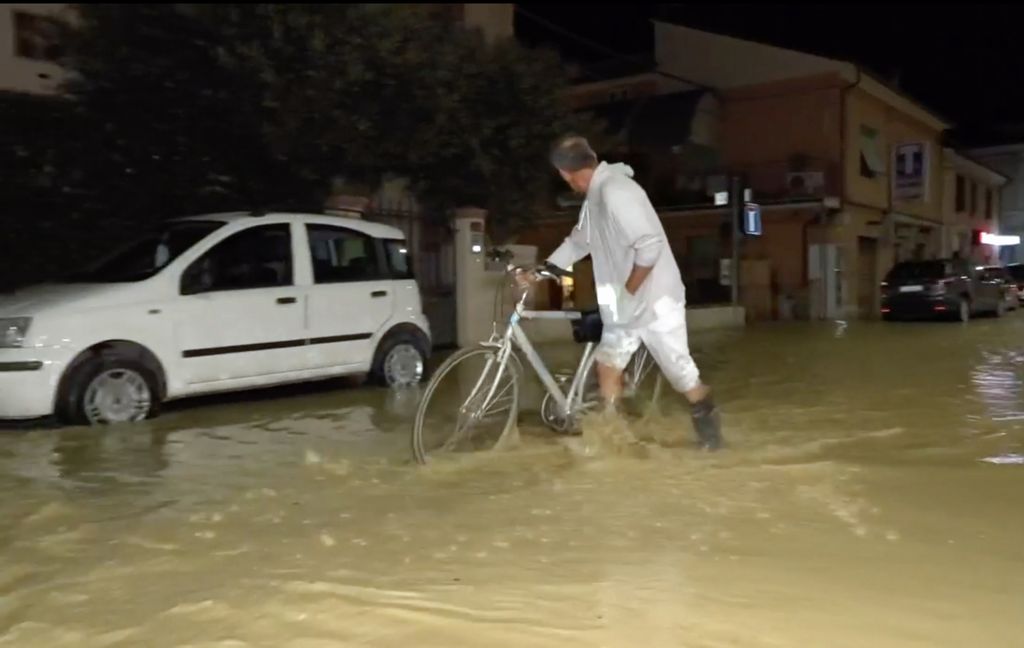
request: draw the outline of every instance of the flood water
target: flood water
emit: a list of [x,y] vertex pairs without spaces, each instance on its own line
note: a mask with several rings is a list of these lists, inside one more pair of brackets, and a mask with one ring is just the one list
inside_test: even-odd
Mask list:
[[[521,448],[423,468],[409,464],[408,435],[413,401],[379,390],[323,387],[180,406],[147,425],[105,430],[19,430],[0,433],[0,646],[147,646],[324,648],[345,646],[488,647],[1024,647],[1024,313],[1019,316],[957,324],[770,325],[741,333],[696,336],[693,343],[706,376],[717,389],[730,449],[709,457],[684,447],[652,446],[646,456],[582,456],[536,433]],[[689,434],[688,422],[670,408],[663,417],[637,423],[662,436]],[[521,428],[538,431],[536,412],[523,412]]]

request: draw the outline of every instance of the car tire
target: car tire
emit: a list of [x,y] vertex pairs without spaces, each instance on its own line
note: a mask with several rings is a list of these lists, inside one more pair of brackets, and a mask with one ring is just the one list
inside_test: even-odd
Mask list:
[[155,417],[159,413],[160,397],[160,383],[154,370],[130,351],[118,348],[108,348],[93,353],[73,365],[63,380],[57,396],[56,412],[59,421],[66,424],[89,426],[132,422],[136,422]]
[[372,383],[386,387],[402,387],[420,383],[426,375],[426,364],[428,356],[427,345],[423,335],[419,335],[408,330],[399,330],[386,335],[377,348],[369,376]]
[[957,312],[956,316],[958,321],[962,323],[968,323],[971,318],[971,301],[965,297],[959,300]]

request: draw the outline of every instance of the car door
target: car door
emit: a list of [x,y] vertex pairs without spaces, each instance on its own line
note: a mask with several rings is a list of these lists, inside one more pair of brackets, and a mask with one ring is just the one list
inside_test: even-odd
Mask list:
[[235,233],[220,241],[187,266],[180,277],[178,306],[175,323],[175,339],[185,382],[192,385],[217,382],[236,381],[281,374],[301,369],[301,348],[306,342],[303,296],[294,281],[294,235],[290,223],[256,225]]
[[389,278],[380,241],[365,234],[340,226],[310,223],[305,227],[314,284],[307,289],[310,344],[306,351],[305,361],[309,369],[348,366],[369,367],[374,350],[372,343],[374,337],[392,316],[394,298],[392,282]]

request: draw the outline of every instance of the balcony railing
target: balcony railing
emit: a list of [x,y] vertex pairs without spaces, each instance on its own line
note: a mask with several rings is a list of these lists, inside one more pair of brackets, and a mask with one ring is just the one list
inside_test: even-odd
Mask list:
[[658,207],[693,207],[703,205],[713,205],[715,194],[729,190],[730,176],[739,175],[743,178],[743,186],[752,190],[753,200],[760,203],[771,204],[819,201],[827,197],[841,195],[841,167],[838,163],[819,160],[810,160],[797,166],[785,161],[739,165],[734,165],[725,169],[695,173],[682,172],[673,177],[661,174],[647,187],[653,203]]
[[[793,161],[763,162],[700,170],[687,169],[678,158],[663,156],[656,161],[647,156],[635,156],[625,161],[634,168],[636,179],[646,190],[657,209],[690,208],[715,205],[715,193],[729,191],[730,176],[738,174],[744,179],[744,187],[752,190],[753,200],[763,204],[778,204],[820,201],[827,197],[841,195],[841,165],[837,162],[803,157],[797,164]],[[582,198],[567,191],[560,179],[552,178],[552,193],[556,198],[554,207],[556,211],[571,211],[582,203]]]

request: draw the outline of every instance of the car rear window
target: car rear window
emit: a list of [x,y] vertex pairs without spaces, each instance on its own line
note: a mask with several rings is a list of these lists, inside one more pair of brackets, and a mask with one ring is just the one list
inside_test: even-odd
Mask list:
[[887,282],[924,281],[941,279],[951,274],[951,268],[949,262],[939,261],[929,261],[925,262],[905,262],[897,264],[889,273],[887,277]]

